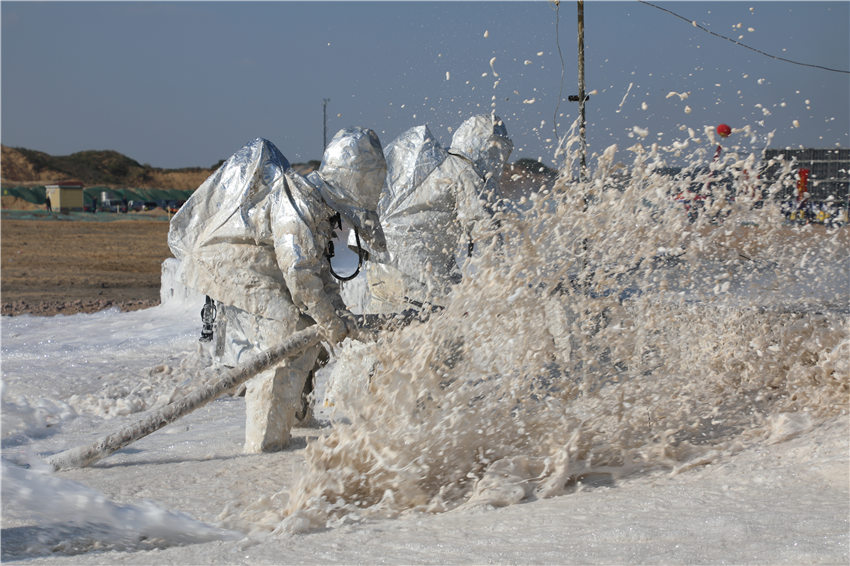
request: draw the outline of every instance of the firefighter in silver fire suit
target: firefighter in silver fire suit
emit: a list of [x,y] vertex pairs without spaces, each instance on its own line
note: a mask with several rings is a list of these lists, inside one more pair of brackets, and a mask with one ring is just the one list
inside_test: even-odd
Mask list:
[[387,146],[388,175],[378,206],[378,211],[387,241],[387,254],[379,254],[366,266],[368,292],[366,309],[372,312],[394,312],[422,303],[441,304],[452,286],[460,281],[463,258],[470,254],[475,241],[492,228],[491,217],[499,192],[499,178],[513,147],[503,123],[496,115],[476,115],[466,120],[455,132],[449,149],[442,148],[425,124],[407,130]]
[[[180,263],[178,276],[185,285],[207,295],[217,307],[214,335],[211,342],[216,362],[235,367],[248,358],[280,343],[294,332],[317,323],[327,344],[340,343],[355,327],[351,313],[347,311],[329,269],[328,244],[341,214],[373,250],[385,251],[385,241],[375,209],[386,174],[386,164],[380,141],[371,129],[351,128],[339,131],[328,145],[319,169],[308,179],[295,172],[280,151],[267,140],[257,139],[241,148],[198,188],[171,221],[168,244]],[[318,345],[250,379],[245,387],[246,423],[244,452],[248,453],[271,452],[286,448],[302,402],[302,392],[315,367],[322,347]]]

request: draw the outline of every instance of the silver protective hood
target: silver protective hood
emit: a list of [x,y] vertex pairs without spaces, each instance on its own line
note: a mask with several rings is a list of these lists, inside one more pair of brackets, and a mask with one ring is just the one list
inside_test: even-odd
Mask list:
[[387,146],[386,155],[388,167],[387,181],[378,209],[387,241],[388,254],[376,255],[373,259],[384,265],[378,266],[373,262],[366,266],[372,297],[404,308],[403,296],[423,301],[441,300],[448,292],[451,285],[459,281],[461,257],[468,252],[468,240],[478,237],[487,224],[488,216],[484,203],[485,180],[470,158],[451,154],[435,140],[427,126],[423,125],[408,129]]
[[290,167],[290,163],[270,141],[259,138],[247,144],[233,155],[193,193],[171,220],[168,238],[169,247],[180,263],[177,275],[185,285],[224,303],[263,317],[281,321],[296,320],[304,311],[318,322],[332,315],[330,304],[338,299],[338,290],[328,270],[324,255],[331,230],[328,220],[333,211],[322,199],[318,190]]
[[326,203],[353,224],[370,248],[378,252],[386,251],[386,243],[377,212],[378,203],[386,176],[387,166],[382,147],[378,137],[375,132],[369,129],[355,127],[341,130],[336,134],[326,148],[319,170],[310,174],[307,178],[320,192]]
[[403,210],[404,204],[434,170],[441,165],[448,155],[445,149],[441,147],[425,124],[411,128],[403,133],[389,144],[386,151],[387,165],[387,183],[383,190],[378,206],[378,213],[382,219],[390,219]]
[[509,139],[506,127],[500,118],[495,115],[475,115],[463,122],[454,133],[451,144],[450,152],[461,155],[472,161],[479,173],[486,178],[498,178],[513,149],[513,142]]

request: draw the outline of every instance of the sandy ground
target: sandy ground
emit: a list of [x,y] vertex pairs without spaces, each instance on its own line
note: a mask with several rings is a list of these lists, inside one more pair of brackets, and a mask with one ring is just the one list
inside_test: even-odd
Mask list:
[[[167,245],[168,215],[162,210],[131,214],[65,215],[59,214],[32,219],[15,219],[5,212],[11,208],[22,210],[41,210],[40,206],[21,202],[12,203],[6,199],[0,229],[0,251],[3,259],[0,268],[0,299],[3,315],[31,314],[49,316],[57,314],[90,313],[116,306],[123,310],[134,310],[160,304],[161,263],[172,255]],[[711,247],[748,258],[757,258],[764,248],[778,246],[791,251],[801,245],[818,245],[825,237],[837,239],[841,249],[850,249],[850,228],[830,229],[820,225],[794,226],[780,222],[771,226],[725,225],[711,226],[694,236],[705,236],[714,231]]]
[[35,314],[40,315],[69,314],[81,312],[93,312],[115,306],[127,311],[158,305],[162,262],[171,255],[167,245],[168,219],[165,215],[143,217],[114,214],[110,221],[68,220],[59,215],[49,219],[33,219],[17,220],[4,217],[0,223],[0,250],[2,257],[0,272],[0,294],[3,315]]

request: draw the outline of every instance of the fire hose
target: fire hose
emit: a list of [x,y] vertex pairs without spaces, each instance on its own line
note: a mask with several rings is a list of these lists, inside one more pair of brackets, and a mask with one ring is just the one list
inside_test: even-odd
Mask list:
[[[278,364],[285,359],[293,358],[323,339],[316,325],[294,333],[281,344],[252,357],[243,365],[224,371],[212,382],[172,402],[140,420],[100,439],[89,445],[72,448],[54,455],[47,460],[55,470],[86,467],[196,410],[242,384],[261,372]],[[397,314],[385,315],[361,315],[356,317],[359,323],[358,338],[364,339],[376,335],[378,329],[403,326],[415,319],[430,314],[411,310]]]
[[137,422],[106,436],[87,446],[76,447],[57,454],[47,460],[56,470],[85,467],[156,431],[206,404],[238,386],[259,373],[281,362],[282,360],[296,356],[308,348],[320,342],[321,336],[317,326],[312,326],[306,329],[296,332],[281,344],[249,359],[246,364],[223,372],[215,381],[172,402]]

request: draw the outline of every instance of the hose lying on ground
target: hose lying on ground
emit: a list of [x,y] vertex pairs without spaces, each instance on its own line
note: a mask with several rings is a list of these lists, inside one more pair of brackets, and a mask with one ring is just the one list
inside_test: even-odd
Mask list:
[[[47,459],[55,470],[85,467],[156,431],[205,405],[209,402],[232,390],[261,372],[280,363],[283,359],[295,357],[305,350],[321,341],[322,337],[317,326],[311,326],[293,334],[281,344],[250,358],[244,365],[223,371],[216,380],[172,402],[137,422],[104,437],[89,445],[70,448]],[[398,314],[380,315],[361,315],[356,317],[360,328],[357,333],[358,340],[374,337],[379,329],[406,325],[419,316],[419,311],[407,311]]]

